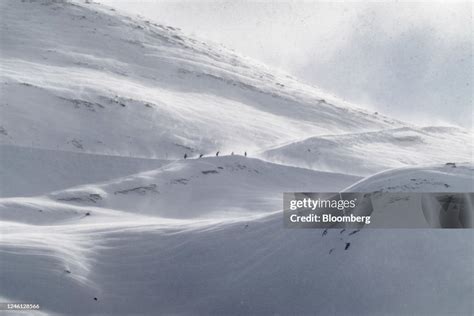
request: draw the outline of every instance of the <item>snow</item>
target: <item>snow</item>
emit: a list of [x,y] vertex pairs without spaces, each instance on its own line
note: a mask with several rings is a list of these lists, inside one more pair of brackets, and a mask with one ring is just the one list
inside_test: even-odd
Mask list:
[[458,164],[448,164],[429,165],[413,167],[408,167],[384,171],[363,179],[346,189],[346,191],[355,192],[374,192],[378,191],[385,192],[474,192],[474,168],[472,163]]
[[207,45],[168,27],[121,16],[112,11],[105,11],[101,6],[67,3],[36,2],[32,3],[3,3],[1,83],[2,103],[0,125],[5,133],[0,138],[0,143],[55,149],[166,159],[182,157],[185,152],[196,154],[220,151],[251,152],[296,139],[330,132],[375,130],[402,124],[397,121],[353,108],[287,76],[275,75],[266,67],[237,55],[221,47]]
[[[119,13],[95,3],[43,1],[33,2],[1,2],[0,88],[0,301],[39,303],[45,315],[128,315],[132,314],[235,315],[367,314],[470,315],[474,308],[472,230],[351,230],[283,229],[282,192],[473,192],[472,135],[464,129],[448,127],[419,127],[364,110],[217,45],[187,36],[175,28]],[[401,210],[392,207],[387,215],[395,221]],[[404,209],[419,215],[414,201]]]
[[[371,199],[373,209],[371,226],[375,227],[408,228],[422,228],[443,227],[440,223],[441,219],[434,215],[436,207],[441,207],[432,194],[418,194],[422,193],[435,193],[440,196],[453,196],[449,193],[456,193],[470,205],[471,211],[474,200],[474,169],[473,164],[460,164],[450,165],[444,164],[440,165],[433,165],[401,168],[389,170],[370,176],[359,181],[344,190],[348,192],[374,192]],[[464,222],[463,227],[474,227],[473,216],[468,216]],[[393,194],[390,195],[378,194],[386,192]]]
[[139,172],[157,168],[169,162],[161,160],[119,156],[100,155],[26,147],[0,145],[0,174],[1,182],[5,184],[0,187],[0,196],[4,197],[19,196],[33,196],[43,194],[62,189],[88,183],[100,182]]
[[[201,314],[299,314],[309,312],[346,314],[385,313],[407,314],[415,310],[419,314],[469,314],[472,309],[472,278],[472,256],[469,245],[473,230],[432,232],[427,230],[408,231],[368,230],[349,235],[350,231],[332,230],[323,237],[320,230],[289,230],[281,228],[281,214],[242,221],[228,221],[204,223],[197,221],[166,222],[155,218],[140,218],[135,214],[136,220],[115,220],[42,226],[2,222],[2,290],[16,300],[42,302],[44,309],[63,314]],[[349,250],[344,250],[346,243],[351,243]]]
[[175,218],[201,216],[209,214],[228,217],[235,213],[245,212],[251,214],[257,212],[274,211],[281,208],[281,192],[292,190],[306,191],[313,190],[325,191],[339,190],[359,178],[351,176],[319,172],[309,172],[303,169],[283,166],[266,163],[259,160],[240,156],[228,156],[230,157],[207,158],[175,162],[158,169],[118,179],[99,185],[87,185],[58,192],[51,193],[50,197],[56,200],[75,200],[82,204],[94,205],[123,210],[134,210],[141,213]]
[[[473,158],[473,143],[474,135],[469,131],[454,127],[426,127],[422,128],[414,127],[404,127],[370,132],[318,136],[270,149],[263,152],[262,157],[271,161],[307,168],[360,175],[365,176],[388,169],[410,166],[452,162],[471,162]],[[351,161],[350,165],[346,161]]]

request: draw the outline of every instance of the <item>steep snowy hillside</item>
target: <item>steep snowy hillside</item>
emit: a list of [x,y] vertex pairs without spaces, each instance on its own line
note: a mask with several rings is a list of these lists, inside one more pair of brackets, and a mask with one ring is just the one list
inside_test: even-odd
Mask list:
[[436,127],[414,128],[405,127],[380,131],[311,137],[307,139],[264,151],[261,156],[271,161],[300,167],[361,175],[368,175],[388,169],[409,166],[451,162],[473,162],[473,143],[474,135],[470,132],[456,127]]
[[0,143],[48,148],[100,153],[154,157],[165,159],[180,157],[186,152],[194,154],[222,151],[254,151],[293,140],[322,134],[372,130],[398,126],[402,124],[386,117],[366,113],[285,75],[278,75],[260,64],[237,55],[217,45],[210,45],[185,36],[175,28],[121,15],[98,4],[48,1],[29,2],[2,2],[1,43],[1,70]]

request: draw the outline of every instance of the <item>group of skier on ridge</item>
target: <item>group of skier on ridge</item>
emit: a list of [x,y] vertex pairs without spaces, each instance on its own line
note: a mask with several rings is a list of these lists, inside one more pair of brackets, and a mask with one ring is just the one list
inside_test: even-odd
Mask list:
[[[217,151],[215,155],[217,158],[219,155],[220,151]],[[187,159],[188,157],[187,153],[184,154],[184,159]],[[203,154],[201,154],[200,153],[199,158],[201,158],[205,155]],[[244,155],[246,157],[247,157],[247,153],[245,150]],[[234,152],[231,152],[232,157],[234,154]]]

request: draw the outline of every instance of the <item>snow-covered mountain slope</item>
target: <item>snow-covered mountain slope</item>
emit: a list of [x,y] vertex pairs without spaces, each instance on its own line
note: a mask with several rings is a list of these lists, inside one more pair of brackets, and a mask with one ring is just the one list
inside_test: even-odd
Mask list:
[[389,170],[364,178],[344,190],[348,192],[474,192],[474,169],[473,164],[455,164],[449,163],[447,164],[426,166],[410,167]]
[[[320,314],[358,315],[367,314],[468,315],[472,310],[472,278],[473,269],[470,242],[474,236],[472,230],[435,232],[427,230],[384,231],[364,230],[349,236],[352,231],[343,232],[332,230],[324,237],[319,230],[286,230],[281,228],[281,219],[279,215],[250,222],[240,222],[205,225],[195,223],[167,224],[146,219],[125,225],[112,221],[103,224],[44,226],[2,223],[3,241],[1,245],[2,272],[0,276],[2,288],[10,301],[40,301],[44,312],[68,315],[112,314],[119,315],[186,314],[265,315],[276,314]],[[351,247],[344,251],[347,242]]]
[[[470,164],[450,164],[399,168],[381,172],[363,179],[343,191],[350,192],[366,192],[373,193],[370,198],[372,207],[370,214],[372,218],[371,223],[372,227],[411,228],[427,228],[440,227],[449,228],[474,228],[474,220],[472,214],[474,199],[474,166]],[[457,196],[457,201],[447,203],[440,217],[441,201],[454,194]],[[446,208],[449,203],[453,203],[448,213]],[[437,194],[412,194],[421,193],[435,193]],[[386,192],[392,193],[387,196]]]
[[403,123],[378,115],[370,114],[325,94],[288,76],[276,74],[268,68],[216,45],[210,45],[184,35],[174,28],[124,16],[97,4],[49,1],[27,2],[12,1],[1,3],[1,70],[0,143],[48,148],[100,153],[154,157],[165,159],[180,157],[186,152],[193,154],[221,151],[251,152],[285,142],[321,134],[376,130],[398,126]]
[[[274,212],[282,208],[282,191],[338,191],[360,179],[352,176],[313,171],[298,168],[282,166],[240,156],[228,156],[230,157],[209,158],[181,161],[168,164],[158,169],[108,181],[100,184],[89,184],[54,192],[41,198],[19,198],[15,197],[3,200],[6,204],[1,207],[4,219],[12,220],[24,213],[29,222],[42,221],[48,222],[48,216],[58,213],[69,214],[73,218],[82,217],[86,213],[98,208],[118,210],[126,212],[171,218],[227,218],[251,216],[256,214]],[[38,212],[39,209],[44,210],[54,207],[54,214]],[[70,204],[79,207],[71,209]]]
[[[316,229],[284,229],[282,223],[282,215],[271,201],[267,201],[260,190],[253,197],[251,192],[263,182],[273,182],[273,188],[295,182],[293,188],[303,188],[310,184],[317,189],[332,184],[327,175],[298,169],[235,156],[176,162],[153,171],[93,186],[89,185],[40,197],[0,199],[0,227],[1,295],[11,302],[24,301],[41,302],[42,312],[72,315],[107,314],[121,315],[140,314],[223,314],[230,315],[307,314],[315,311],[322,314],[453,314],[466,315],[472,311],[472,247],[473,230],[443,231],[421,230],[331,230],[326,234]],[[444,167],[417,170],[418,177],[429,179],[436,173],[452,189],[460,180],[472,175],[472,166]],[[141,205],[145,211],[150,200],[159,203],[157,194],[163,199],[177,199],[168,207],[178,210],[178,203],[200,211],[190,216],[160,213],[165,205],[157,205],[156,212],[139,212]],[[209,205],[191,204],[188,193],[195,191],[203,195],[217,189],[215,183],[224,187]],[[406,171],[392,171],[375,177],[386,179],[368,190],[381,190]],[[118,189],[138,206],[132,209],[124,207],[113,192]],[[230,214],[224,210],[241,208],[242,195],[253,214]],[[93,201],[72,199],[80,192],[90,193],[96,190],[105,197],[89,196]],[[339,191],[352,180],[339,176],[340,183],[329,189]],[[157,190],[137,189],[135,185],[152,184],[158,181]],[[218,216],[210,207],[220,203],[224,216]],[[425,191],[426,187],[418,186],[412,191]],[[353,188],[363,190],[362,181]],[[452,176],[442,178],[441,172]],[[190,180],[173,182],[185,177]],[[212,169],[218,172],[202,173]]]
[[[2,2],[0,81],[0,143],[84,152],[166,159],[181,158],[185,152],[196,157],[199,153],[230,152],[265,152],[262,156],[271,161],[329,171],[366,175],[386,169],[421,163],[435,163],[444,161],[472,161],[472,136],[460,129],[444,128],[416,128],[378,114],[363,111],[300,82],[217,45],[211,45],[186,36],[173,27],[160,25],[138,18],[131,18],[101,5],[73,2],[38,1],[34,2]],[[435,150],[445,148],[441,154]]]
[[[472,166],[464,165],[394,170],[359,181],[359,177],[287,166],[227,153],[248,151],[252,157],[261,152],[266,159],[313,168],[364,174],[386,168],[437,161],[472,161],[471,142],[465,132],[457,129],[417,128],[375,113],[368,113],[223,48],[188,37],[175,28],[125,16],[98,4],[61,1],[0,1],[0,186],[3,197],[0,201],[0,301],[39,303],[46,315],[208,315],[299,315],[472,314],[474,297],[472,249],[473,230],[331,230],[327,233],[314,229],[283,229],[282,200],[283,191],[332,191],[427,190],[472,190]],[[288,144],[312,137],[325,160],[300,154],[309,147]],[[196,160],[200,152],[213,155]],[[431,158],[437,145],[440,157]],[[285,143],[290,150],[275,149]],[[181,160],[185,152],[193,159]],[[214,157],[216,150],[227,156]]]
[[377,131],[313,137],[307,139],[264,151],[261,156],[271,161],[301,167],[360,175],[368,175],[388,169],[409,166],[451,162],[473,162],[474,136],[471,132],[455,127],[428,127],[422,128],[408,127]]
[[100,155],[26,147],[0,145],[0,197],[25,196],[35,196],[66,188],[84,184],[101,182],[156,168],[168,163],[169,161],[120,156]]
[[[187,314],[196,312],[178,302],[190,291],[198,291],[202,298],[206,296],[198,282],[208,278],[207,274],[219,273],[208,269],[224,269],[228,260],[234,260],[236,265],[232,270],[248,265],[254,248],[244,248],[245,239],[236,242],[241,245],[234,249],[243,255],[242,251],[250,251],[239,260],[234,256],[215,257],[222,252],[233,253],[233,245],[227,243],[238,237],[238,232],[246,230],[281,208],[281,192],[288,189],[315,190],[339,190],[355,181],[356,177],[311,171],[292,167],[281,166],[241,156],[196,159],[173,162],[158,169],[96,185],[87,185],[52,193],[46,196],[23,198],[17,197],[0,199],[0,261],[2,265],[0,276],[0,293],[7,301],[38,300],[46,313],[75,314],[143,314],[183,312]],[[181,282],[190,282],[176,298],[163,305],[159,303],[168,296],[159,293],[168,289],[170,294],[181,286]],[[251,234],[267,244],[270,240],[264,225]],[[189,268],[194,267],[196,273],[207,271],[186,281],[178,275],[179,266],[183,268],[181,276],[186,276]],[[207,253],[217,264],[202,263],[201,255]],[[125,288],[120,289],[122,281],[129,282],[128,276],[138,277]],[[278,211],[273,219],[281,224],[281,215]],[[26,281],[35,285],[26,290],[23,285]],[[210,238],[219,244],[204,245]],[[137,305],[129,304],[132,297],[136,298]],[[115,266],[121,271],[122,277],[117,276]],[[227,237],[219,241],[220,236],[222,232]],[[188,258],[182,262],[181,254]],[[153,266],[163,267],[162,272]],[[112,274],[103,273],[103,268]],[[143,303],[149,306],[136,307]],[[194,239],[198,244],[192,246]],[[219,288],[225,284],[216,284]],[[225,233],[230,228],[231,234]]]

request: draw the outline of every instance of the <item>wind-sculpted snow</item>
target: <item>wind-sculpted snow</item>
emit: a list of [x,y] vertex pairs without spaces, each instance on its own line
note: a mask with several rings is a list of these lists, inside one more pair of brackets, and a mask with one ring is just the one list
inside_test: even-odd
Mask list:
[[[38,197],[0,199],[0,211],[2,238],[0,245],[1,275],[1,295],[9,301],[32,301],[41,303],[43,311],[68,315],[109,314],[123,315],[136,314],[303,314],[314,310],[324,314],[383,314],[387,313],[406,314],[414,311],[418,314],[468,314],[472,308],[472,257],[469,251],[473,230],[458,231],[335,229],[284,229],[276,191],[290,189],[305,190],[309,187],[337,191],[356,180],[352,177],[281,166],[243,157],[234,156],[175,162],[155,170],[95,185],[87,185]],[[374,190],[396,184],[401,186],[412,183],[409,178],[416,176],[418,182],[430,182],[425,190],[436,190],[437,182],[442,181],[455,191],[472,175],[472,167],[452,165],[413,170],[394,170],[374,177],[374,186],[368,185],[369,179],[360,182],[348,190]],[[205,205],[194,199],[198,194],[207,196],[213,202]],[[161,205],[160,198],[168,201]],[[126,205],[131,200],[135,206]]]
[[473,218],[474,206],[474,168],[472,164],[462,164],[448,163],[441,165],[434,165],[422,167],[409,167],[385,171],[363,179],[345,189],[344,192],[367,192],[372,193],[370,198],[371,210],[361,210],[367,215],[371,215],[373,227],[433,228],[474,228]]
[[[348,236],[353,231],[332,230],[323,236],[319,230],[282,230],[279,217],[260,220],[199,227],[163,227],[152,222],[132,223],[125,228],[115,224],[97,225],[92,229],[79,229],[76,225],[59,228],[14,227],[23,239],[12,242],[7,234],[8,246],[2,245],[2,283],[11,299],[26,299],[41,302],[45,310],[62,314],[239,314],[306,313],[309,309],[324,313],[359,314],[368,312],[382,314],[389,311],[404,314],[414,310],[420,313],[447,313],[468,314],[471,307],[472,285],[468,276],[472,274],[472,260],[466,250],[466,239],[473,237],[471,231],[431,234],[426,231],[410,232],[361,232]],[[46,228],[49,232],[48,237],[37,243]],[[74,240],[64,238],[64,230],[75,236]],[[449,300],[453,288],[456,289],[456,300]],[[23,259],[34,254],[35,260],[27,261]],[[21,249],[21,255],[12,250]],[[28,262],[35,266],[24,266]],[[27,281],[28,286],[20,288]]]
[[414,167],[408,167],[384,171],[374,175],[365,178],[350,186],[344,191],[355,192],[474,192],[474,167],[472,163],[457,164],[455,163],[447,163],[445,164],[433,165]]
[[[473,281],[472,230],[429,230],[283,229],[282,192],[338,192],[343,190],[363,192],[438,191],[451,192],[472,190],[472,163],[472,141],[469,134],[461,129],[437,127],[419,128],[354,106],[220,46],[186,36],[177,28],[123,15],[96,3],[60,1],[1,1],[0,6],[0,193],[0,301],[40,303],[41,313],[49,315],[310,315],[395,315],[472,314]],[[389,168],[422,164],[442,163],[441,165],[391,170],[364,179],[348,174],[367,175]],[[390,210],[394,219],[399,209]],[[259,155],[272,162],[256,159]]]
[[[338,190],[358,179],[352,176],[315,172],[297,168],[280,166],[239,156],[216,158],[207,158],[175,162],[158,169],[95,185],[87,185],[38,197],[16,197],[0,199],[0,223],[1,227],[0,260],[2,264],[1,293],[9,301],[31,300],[39,302],[45,311],[63,314],[113,313],[117,314],[178,312],[176,301],[169,301],[170,305],[162,306],[151,296],[137,294],[152,291],[160,294],[167,288],[173,292],[168,281],[175,279],[175,287],[181,283],[178,275],[172,276],[177,270],[166,277],[162,274],[171,266],[163,265],[162,260],[181,260],[179,248],[193,240],[198,242],[197,247],[210,236],[217,238],[228,229],[253,230],[256,223],[280,218],[280,192],[291,187],[303,190],[325,187],[329,179],[333,179],[331,190]],[[113,286],[118,270],[123,274],[120,278],[124,281],[131,277],[137,279],[129,284],[130,293],[126,293],[119,283]],[[111,303],[115,298],[128,305],[134,296],[136,303],[126,308]],[[155,270],[152,274],[142,273],[156,266],[162,266],[162,271]],[[202,203],[201,195],[209,196],[213,203]],[[233,246],[224,240],[220,252]],[[141,266],[136,264],[147,257],[150,261]],[[168,255],[174,248],[177,252],[175,259]],[[217,262],[210,269],[226,267]],[[192,256],[192,248],[181,249]],[[191,291],[193,282],[189,278]],[[193,312],[185,307],[186,313]]]
[[161,168],[95,185],[86,185],[51,193],[49,199],[85,206],[95,206],[173,218],[186,218],[202,216],[244,216],[257,212],[270,212],[281,209],[281,193],[289,190],[306,191],[316,190],[323,191],[338,190],[345,186],[358,180],[357,177],[331,173],[319,172],[267,163],[259,160],[240,156],[230,156],[226,157],[195,159],[171,163]]
[[261,154],[264,158],[275,162],[314,169],[361,175],[368,175],[388,169],[409,166],[454,162],[472,162],[473,152],[473,134],[460,128],[451,127],[427,127],[423,128],[409,127],[391,129],[372,132],[320,136],[310,138],[268,150]]
[[185,35],[173,28],[138,19],[132,19],[95,4],[44,1],[40,2],[7,2],[2,4],[2,52],[0,61],[2,101],[0,121],[1,130],[0,143],[87,152],[153,157],[164,159],[180,157],[186,152],[195,154],[219,151],[255,151],[284,142],[320,134],[381,129],[403,124],[392,119],[367,113],[285,75],[275,74],[268,68],[217,45],[209,45]]
[[[8,144],[93,153],[165,159],[181,158],[185,153],[192,156],[222,152],[264,152],[263,156],[272,161],[320,170],[366,175],[386,169],[421,163],[437,163],[448,158],[453,161],[472,161],[472,136],[460,129],[406,127],[404,123],[386,117],[378,113],[369,113],[328,95],[287,75],[277,73],[260,64],[217,45],[210,45],[187,36],[175,28],[121,15],[97,4],[40,1],[36,2],[6,2],[2,4],[2,52],[0,60],[1,73],[0,144]],[[440,157],[438,161],[429,161],[432,156]],[[347,158],[353,162],[348,168]],[[387,157],[386,151],[395,153]]]

